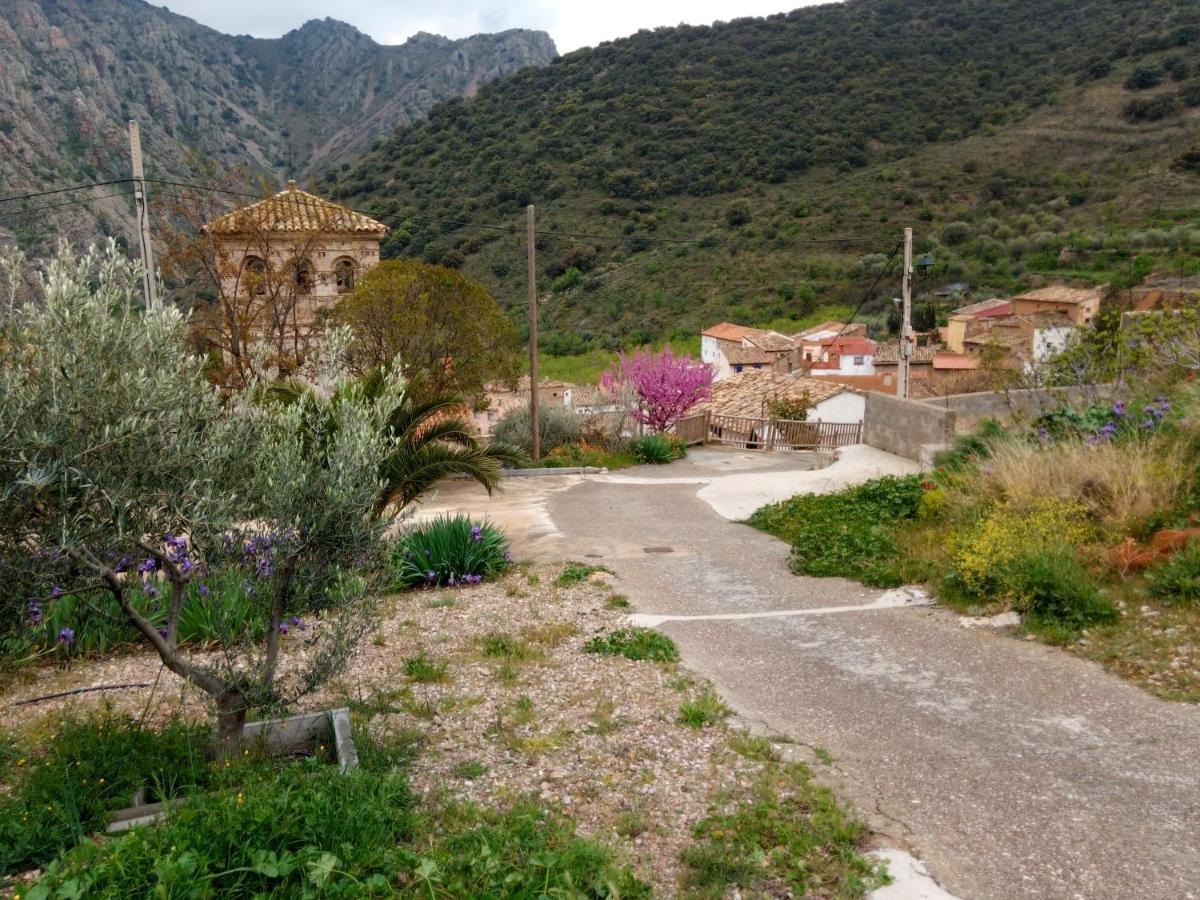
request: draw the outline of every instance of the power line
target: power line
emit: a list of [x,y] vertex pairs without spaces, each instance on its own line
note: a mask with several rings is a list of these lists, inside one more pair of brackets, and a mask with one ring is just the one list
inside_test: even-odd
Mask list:
[[37,198],[45,196],[114,185],[131,183],[133,179],[116,179],[36,192],[20,195],[16,195],[0,198],[0,203],[5,203]]
[[43,204],[35,207],[25,208],[9,212],[0,211],[0,216],[9,217],[25,215],[45,210],[73,206],[82,205],[93,202],[116,197],[133,197],[130,192],[115,192],[102,195],[48,204]]

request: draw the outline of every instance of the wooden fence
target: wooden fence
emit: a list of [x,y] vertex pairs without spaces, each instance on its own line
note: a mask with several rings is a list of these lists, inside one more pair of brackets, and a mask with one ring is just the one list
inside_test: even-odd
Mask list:
[[828,450],[862,442],[862,423],[842,424],[779,419],[772,417],[748,417],[724,415],[708,411],[680,419],[675,423],[674,433],[687,444],[715,443],[744,449],[781,450]]

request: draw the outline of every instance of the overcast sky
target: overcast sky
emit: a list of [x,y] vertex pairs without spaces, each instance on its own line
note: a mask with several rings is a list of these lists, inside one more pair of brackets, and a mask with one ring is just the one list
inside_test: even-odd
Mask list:
[[226,33],[275,38],[313,18],[333,17],[349,23],[381,43],[397,44],[420,30],[455,38],[513,28],[528,28],[549,31],[561,53],[635,33],[638,29],[687,24],[709,24],[716,20],[765,15],[813,4],[819,0],[639,0],[603,0],[594,3],[577,0],[463,0],[435,3],[424,0],[192,0],[165,0],[164,6]]

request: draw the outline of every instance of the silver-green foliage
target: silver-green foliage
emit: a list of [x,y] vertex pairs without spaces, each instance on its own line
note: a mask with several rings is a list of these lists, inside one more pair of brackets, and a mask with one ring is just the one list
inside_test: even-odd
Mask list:
[[[372,570],[385,523],[371,515],[387,441],[382,423],[400,385],[362,402],[330,402],[337,367],[319,369],[323,389],[290,406],[257,403],[262,384],[224,400],[202,374],[202,360],[187,351],[185,318],[174,309],[142,312],[137,305],[141,272],[111,245],[77,259],[64,249],[44,266],[39,301],[18,306],[0,322],[0,551],[4,583],[19,604],[18,618],[66,592],[82,596],[131,621],[171,670],[208,692],[217,703],[222,739],[236,739],[249,706],[287,702],[336,672],[366,623],[361,606],[369,585],[354,569]],[[233,640],[220,655],[190,656],[177,643],[179,615],[195,581],[212,570],[253,567],[267,628],[265,641]],[[280,625],[299,612],[320,612],[303,666],[280,665]],[[148,590],[161,593],[167,616],[162,630],[143,616],[132,598]],[[315,417],[329,422],[318,441],[304,424]]]

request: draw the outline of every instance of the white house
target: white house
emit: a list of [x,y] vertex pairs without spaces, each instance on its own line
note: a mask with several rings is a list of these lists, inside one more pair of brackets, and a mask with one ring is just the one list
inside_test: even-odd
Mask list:
[[798,400],[806,397],[811,404],[807,421],[840,424],[857,424],[863,422],[865,414],[865,395],[854,389],[837,383],[807,377],[799,373],[781,373],[764,370],[747,370],[714,383],[711,397],[698,407],[698,411],[710,410],[713,414],[755,418],[768,417],[770,402],[777,399]]

